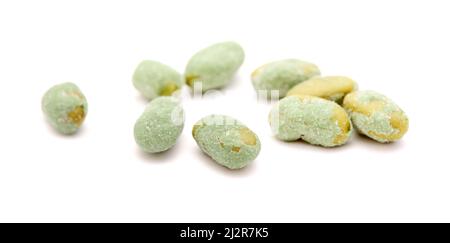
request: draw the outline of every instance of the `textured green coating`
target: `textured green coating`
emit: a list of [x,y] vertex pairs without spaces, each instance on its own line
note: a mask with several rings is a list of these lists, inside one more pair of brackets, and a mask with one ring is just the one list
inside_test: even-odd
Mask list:
[[170,67],[164,64],[155,61],[145,60],[140,63],[136,69],[133,76],[133,83],[134,87],[148,99],[153,99],[160,96],[170,96],[174,92],[180,89],[183,85],[183,81],[180,74],[176,71]]
[[271,98],[271,91],[278,91],[280,99],[281,98],[285,97],[287,93],[291,88],[300,83],[320,74],[318,67],[314,64],[295,59],[286,59],[284,60],[276,61],[264,65],[255,70],[251,75],[252,83],[257,92],[265,91],[268,98]]
[[239,169],[246,166],[258,156],[261,146],[257,135],[240,122],[231,117],[220,115],[210,115],[202,119],[195,124],[192,131],[193,137],[201,149],[217,163],[230,169]]
[[201,50],[194,55],[189,61],[186,67],[185,74],[186,83],[193,88],[196,82],[201,82],[201,87],[203,92],[213,89],[217,89],[226,86],[231,80],[233,76],[242,64],[244,60],[245,56],[243,48],[237,42],[221,42],[223,43],[218,43]]
[[61,133],[66,134],[72,134],[76,132],[83,123],[88,111],[88,106],[86,98],[77,86],[72,83],[62,83],[64,84],[55,85],[46,92],[42,99],[41,105],[44,113],[51,126]]
[[183,129],[184,123],[184,112],[177,98],[173,97],[158,97],[150,102],[141,116],[136,122],[134,128],[134,135],[136,143],[138,144],[140,148],[149,153],[156,153],[168,150],[169,149],[174,146]]
[[270,125],[277,138],[284,141],[295,141],[301,139],[311,144],[327,147],[332,147],[345,144],[349,139],[352,132],[352,126],[349,118],[345,110],[334,102],[326,100],[321,98],[309,96],[290,96],[280,100],[272,109],[269,116]]
[[409,122],[408,118],[402,109],[391,100],[385,96],[374,91],[357,91],[347,95],[344,100],[343,105],[350,115],[353,123],[358,132],[365,135],[370,138],[382,143],[394,142],[402,138],[404,134],[408,131]]

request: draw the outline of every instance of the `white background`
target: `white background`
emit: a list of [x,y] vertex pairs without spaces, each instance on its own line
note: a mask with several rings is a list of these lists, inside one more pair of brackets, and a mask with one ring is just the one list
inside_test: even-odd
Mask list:
[[[27,222],[321,222],[419,222],[450,221],[449,98],[450,19],[448,1],[427,0],[419,1],[244,1],[240,0],[120,1],[24,1],[0,1],[0,93],[1,109],[0,132],[0,221]],[[273,137],[267,121],[270,104],[258,103],[249,78],[251,71],[263,63],[284,58],[297,58],[316,63],[324,75],[346,75],[356,80],[361,88],[380,91],[395,100],[410,116],[410,130],[401,142],[385,145],[355,135],[350,143],[340,148],[326,149],[300,142],[284,144]],[[133,125],[147,103],[132,86],[131,77],[135,67],[144,58],[163,62],[182,72],[190,56],[203,47],[226,40],[236,40],[246,50],[246,59],[233,82],[219,97],[193,101],[187,88],[183,92],[183,102],[187,115],[185,127],[177,145],[166,154],[148,155],[139,150],[133,139]],[[200,151],[191,136],[191,127],[199,118],[212,113],[235,116],[257,133],[262,143],[262,150],[258,158],[248,167],[240,171],[230,171],[217,165]],[[76,136],[60,136],[45,122],[40,105],[41,96],[52,85],[66,81],[76,82],[87,97],[90,107],[85,124]]]

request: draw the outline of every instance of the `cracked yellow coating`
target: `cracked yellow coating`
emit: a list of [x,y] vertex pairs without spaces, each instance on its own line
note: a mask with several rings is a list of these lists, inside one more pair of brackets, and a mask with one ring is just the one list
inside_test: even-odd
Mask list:
[[133,77],[133,84],[136,89],[143,95],[150,100],[154,99],[160,96],[170,96],[177,90],[181,89],[184,82],[180,74],[175,70],[167,65],[156,61],[148,60],[143,60],[138,66],[135,70]]
[[42,109],[49,123],[53,127],[59,132],[65,134],[73,134],[77,132],[86,118],[88,111],[88,104],[86,99],[79,88],[74,83],[68,82],[66,83],[58,84],[49,89],[44,95],[41,102]]
[[334,139],[334,143],[337,144],[343,144],[348,138],[348,132],[350,131],[351,127],[351,123],[347,113],[343,109],[339,108],[334,108],[333,113],[332,120],[336,121],[336,122],[340,129],[340,133],[337,134]]
[[348,115],[344,109],[334,102],[318,97],[302,95],[294,95],[283,98],[274,106],[269,114],[269,123],[277,138],[284,141],[295,141],[300,139],[311,144],[327,147],[333,147],[343,145],[349,140],[352,133],[352,127],[350,119]]
[[82,106],[76,106],[72,111],[68,113],[68,118],[70,121],[71,122],[77,125],[77,126],[81,126],[85,118],[85,114],[84,107]]
[[409,121],[405,113],[390,99],[383,95],[373,91],[357,91],[346,96],[344,100],[343,105],[350,115],[353,123],[359,133],[363,134],[379,142],[384,143],[393,142],[401,139],[408,130]]
[[200,77],[196,75],[187,75],[185,78],[185,80],[186,84],[192,88],[194,84],[194,81],[199,79]]
[[257,157],[261,148],[261,145],[257,135],[246,126],[235,119],[224,115],[210,115],[199,120],[193,127],[192,133],[195,140],[203,152],[209,156],[219,164],[230,169],[239,169],[246,166]]
[[159,95],[164,96],[169,96],[173,94],[173,92],[177,91],[180,87],[175,83],[173,82],[169,82],[169,83],[162,87],[162,89],[160,91]]
[[379,111],[382,110],[386,103],[384,100],[372,100],[362,105],[358,102],[356,93],[351,93],[345,97],[344,104],[343,104],[346,109],[352,112],[356,112],[362,114],[366,116],[370,116],[374,113]]
[[231,150],[234,152],[238,152],[236,153],[240,152],[240,147],[234,146],[233,145]]
[[241,128],[239,131],[240,138],[243,142],[244,144],[249,145],[256,145],[257,139],[255,135],[252,131],[247,128]]
[[369,134],[374,137],[378,137],[384,140],[391,141],[395,141],[401,139],[402,136],[407,132],[408,128],[408,122],[406,118],[402,113],[398,112],[393,112],[395,113],[392,113],[390,118],[389,121],[390,125],[395,129],[399,131],[397,132],[392,134],[388,134],[376,133],[378,132],[372,130],[368,131]]

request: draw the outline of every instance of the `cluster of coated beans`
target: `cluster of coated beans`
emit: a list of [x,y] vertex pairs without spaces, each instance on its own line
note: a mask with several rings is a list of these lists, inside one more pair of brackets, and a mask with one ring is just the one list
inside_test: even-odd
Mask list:
[[[275,136],[282,141],[291,141],[302,140],[311,144],[327,147],[341,146],[347,143],[354,129],[358,132],[378,142],[387,143],[399,140],[408,131],[408,119],[404,112],[391,100],[385,96],[374,91],[359,91],[356,82],[349,78],[341,76],[322,76],[317,65],[295,59],[286,59],[262,65],[251,74],[252,84],[257,92],[266,92],[266,98],[274,98],[274,93],[280,99],[270,112],[269,122]],[[144,61],[139,64],[133,75],[133,85],[142,95],[151,100],[140,117],[136,121],[134,128],[135,141],[141,149],[149,153],[157,153],[172,149],[183,130],[185,114],[179,99],[173,95],[186,84],[192,88],[198,85],[203,92],[214,89],[222,88],[227,85],[244,61],[244,52],[241,46],[234,42],[223,42],[208,47],[196,53],[189,61],[185,70],[184,77],[167,65],[154,61]],[[258,156],[261,146],[258,136],[244,124],[234,118],[223,115],[209,115],[199,120],[192,128],[192,136],[202,151],[219,164],[230,169],[239,169],[245,167]],[[42,109],[50,124],[58,131],[64,134],[74,134],[82,124],[87,114],[88,106],[85,96],[74,83],[63,83],[50,88],[45,94],[42,100]]]

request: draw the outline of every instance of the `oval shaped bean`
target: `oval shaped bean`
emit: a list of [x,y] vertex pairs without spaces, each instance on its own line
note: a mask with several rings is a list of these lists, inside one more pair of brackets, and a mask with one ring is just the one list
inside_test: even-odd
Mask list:
[[155,61],[145,60],[140,63],[136,69],[133,75],[133,83],[134,87],[148,99],[153,99],[160,96],[170,96],[174,92],[180,89],[183,85],[183,81],[180,74],[176,71],[170,67],[164,64]]
[[347,94],[352,92],[356,90],[357,86],[356,82],[349,78],[341,76],[328,76],[326,77],[314,77],[304,82],[298,84],[292,88],[288,91],[287,96],[298,95],[306,95],[315,96],[334,101],[338,103],[342,103],[343,99]]
[[149,153],[156,153],[168,150],[174,146],[184,127],[184,112],[177,98],[173,97],[158,97],[149,103],[144,112],[136,122],[134,128],[134,135],[136,143],[138,144],[140,148]]
[[256,134],[240,122],[231,117],[220,115],[210,115],[197,122],[193,127],[192,134],[195,140],[203,152],[209,156],[219,164],[230,169],[239,169],[246,166],[257,157],[260,151],[260,142]]
[[374,91],[357,91],[347,95],[344,100],[343,105],[350,115],[353,123],[358,132],[381,143],[393,142],[401,139],[408,130],[409,121],[408,118],[401,108],[395,104],[392,100],[381,94]]
[[283,98],[292,87],[300,83],[320,74],[318,67],[314,64],[295,59],[286,59],[273,62],[264,65],[255,70],[251,75],[252,83],[256,91],[259,92],[263,91],[267,94],[267,98],[272,98],[272,91],[278,92],[279,98]]
[[285,141],[295,141],[301,139],[311,144],[327,147],[332,147],[345,144],[349,139],[352,132],[352,126],[349,118],[345,110],[334,102],[326,100],[321,98],[309,96],[290,96],[280,100],[271,111],[269,117],[270,124],[275,135],[279,139]]
[[69,82],[53,86],[45,93],[42,99],[41,105],[44,113],[51,126],[61,133],[66,134],[72,134],[78,131],[78,130],[84,121],[88,111],[88,106],[86,98],[81,91],[75,84]]
[[231,80],[235,73],[243,63],[245,56],[244,51],[238,43],[234,42],[221,42],[223,43],[218,43],[201,50],[194,55],[188,62],[185,72],[186,83],[192,88],[194,87],[194,83],[199,83],[203,92],[212,89],[217,89],[226,86]]

